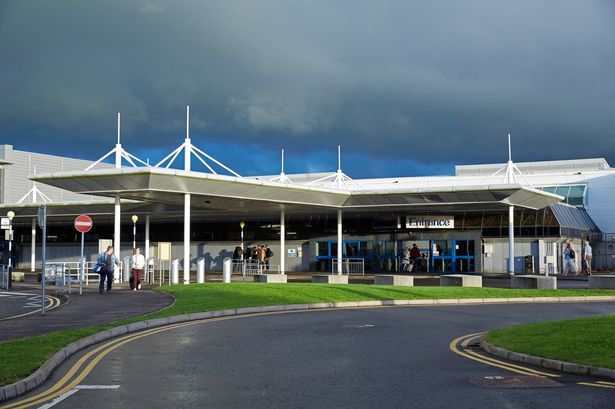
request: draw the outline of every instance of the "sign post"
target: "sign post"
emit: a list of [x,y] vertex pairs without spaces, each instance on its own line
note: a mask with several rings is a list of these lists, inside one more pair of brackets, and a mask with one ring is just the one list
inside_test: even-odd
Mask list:
[[47,213],[45,204],[43,204],[39,207],[38,216],[38,223],[42,230],[42,254],[41,261],[42,265],[41,280],[41,290],[42,294],[41,301],[41,315],[44,316],[45,314],[45,297],[46,263],[46,221]]
[[74,224],[76,230],[81,233],[81,244],[80,263],[79,286],[79,294],[82,295],[83,287],[83,277],[85,272],[84,251],[84,234],[90,231],[93,225],[93,221],[88,215],[82,214],[75,219]]

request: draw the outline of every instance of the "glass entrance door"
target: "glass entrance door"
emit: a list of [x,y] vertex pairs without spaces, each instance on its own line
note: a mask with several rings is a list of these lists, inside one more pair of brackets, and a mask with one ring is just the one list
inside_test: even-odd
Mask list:
[[[365,271],[371,271],[373,259],[373,242],[366,240],[345,240],[342,244],[342,258],[359,258],[364,260],[364,267]],[[315,245],[316,271],[331,272],[332,260],[337,257],[337,240],[330,240],[328,241],[316,241]]]
[[471,273],[475,272],[475,240],[455,239],[453,240],[430,240],[431,263],[432,271],[437,274],[450,273]]

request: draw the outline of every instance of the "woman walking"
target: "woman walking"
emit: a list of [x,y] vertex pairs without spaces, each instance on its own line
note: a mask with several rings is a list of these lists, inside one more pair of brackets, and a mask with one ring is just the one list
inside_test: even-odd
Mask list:
[[132,271],[131,269],[132,279],[130,284],[133,291],[140,290],[141,288],[141,278],[145,265],[145,257],[141,253],[140,248],[136,248],[131,260]]
[[564,262],[565,260],[564,269],[564,275],[570,275],[570,271],[574,272],[574,276],[578,276],[578,274],[575,263],[575,253],[570,243],[567,244],[564,250]]

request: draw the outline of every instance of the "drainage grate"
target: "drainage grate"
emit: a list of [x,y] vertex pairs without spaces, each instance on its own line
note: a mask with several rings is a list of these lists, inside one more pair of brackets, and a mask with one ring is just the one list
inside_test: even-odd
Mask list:
[[483,377],[473,377],[469,379],[470,382],[478,386],[485,388],[497,389],[498,388],[534,388],[557,387],[565,386],[564,385],[546,377],[536,376],[487,376]]

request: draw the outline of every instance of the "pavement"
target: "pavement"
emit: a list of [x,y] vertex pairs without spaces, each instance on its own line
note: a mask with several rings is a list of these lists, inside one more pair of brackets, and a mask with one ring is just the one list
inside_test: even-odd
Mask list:
[[[566,375],[552,378],[530,377],[533,382],[520,382],[510,368],[469,359],[453,351],[451,341],[464,335],[477,333],[498,327],[538,321],[590,316],[615,312],[615,303],[561,303],[557,304],[522,304],[397,307],[300,312],[270,315],[256,315],[224,320],[212,320],[172,327],[163,331],[153,331],[107,347],[99,345],[75,354],[60,366],[45,385],[50,388],[83,356],[97,348],[107,354],[98,362],[94,359],[77,383],[52,402],[54,408],[161,408],[165,407],[184,408],[204,407],[229,408],[469,408],[606,408],[612,406],[615,388],[601,386],[593,380]],[[40,389],[32,392],[28,397],[41,393]]]
[[[73,289],[71,295],[57,297],[63,302],[59,306],[46,312],[44,317],[40,315],[40,285],[32,283],[14,283],[11,292],[0,292],[0,342],[13,339],[44,334],[48,332],[107,323],[134,316],[141,315],[159,310],[168,306],[173,302],[173,298],[168,295],[153,291],[143,290],[134,292],[129,289],[127,285],[115,285],[111,293],[99,294],[97,286],[85,287],[83,295],[78,295],[78,289]],[[52,286],[48,290],[48,295],[55,296],[54,290]],[[23,316],[23,312],[39,311],[36,313]]]

